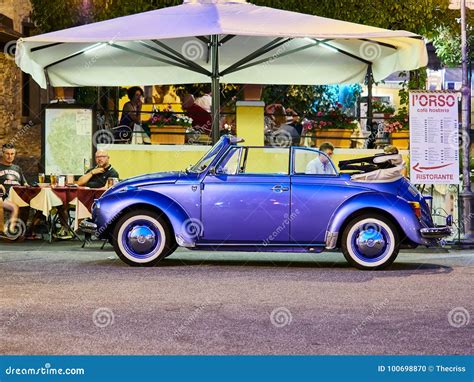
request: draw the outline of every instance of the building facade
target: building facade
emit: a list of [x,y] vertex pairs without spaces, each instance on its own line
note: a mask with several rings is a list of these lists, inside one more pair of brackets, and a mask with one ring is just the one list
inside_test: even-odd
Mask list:
[[17,148],[17,161],[22,167],[28,178],[32,179],[38,172],[41,160],[41,104],[46,101],[46,95],[44,91],[16,66],[14,58],[16,42],[18,38],[29,35],[33,33],[33,26],[30,20],[31,4],[29,0],[0,0],[0,128],[0,140],[1,144],[9,142],[14,143]]

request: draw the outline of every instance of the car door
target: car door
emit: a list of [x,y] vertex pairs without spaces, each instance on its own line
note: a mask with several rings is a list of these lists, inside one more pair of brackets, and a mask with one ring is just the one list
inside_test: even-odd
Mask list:
[[329,163],[333,170],[333,174],[310,174],[306,173],[308,163],[321,155],[325,155],[317,150],[306,148],[292,148],[291,203],[291,225],[290,236],[292,241],[302,244],[311,243],[324,243],[326,231],[331,217],[334,212],[340,204],[348,198],[356,193],[357,189],[348,185],[338,175],[333,163],[329,160]]
[[248,147],[232,147],[218,164],[214,170],[207,174],[203,182],[202,193],[201,213],[204,230],[201,242],[230,243],[252,243],[260,245],[272,245],[288,242],[289,238],[290,187],[289,172],[289,149],[256,148]]

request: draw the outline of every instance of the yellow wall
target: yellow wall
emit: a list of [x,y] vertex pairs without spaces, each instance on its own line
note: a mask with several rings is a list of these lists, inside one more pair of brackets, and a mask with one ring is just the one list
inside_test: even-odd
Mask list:
[[[103,146],[109,153],[111,163],[119,173],[121,179],[128,178],[134,176],[156,172],[184,170],[191,164],[195,163],[209,150],[210,146],[191,146],[153,145],[149,146],[137,145],[114,145],[107,147]],[[287,160],[287,155],[273,154],[273,150],[264,150],[257,150],[254,158],[252,171],[258,172],[260,171],[270,173],[276,168],[281,168],[285,166],[284,162]],[[337,169],[339,161],[364,157],[374,155],[383,151],[381,150],[336,149],[333,158],[332,157]],[[401,151],[406,161],[408,153],[407,151]]]

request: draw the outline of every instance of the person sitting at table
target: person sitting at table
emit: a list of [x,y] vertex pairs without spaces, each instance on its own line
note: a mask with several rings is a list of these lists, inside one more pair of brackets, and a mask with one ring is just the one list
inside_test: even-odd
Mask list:
[[142,88],[137,86],[133,86],[127,90],[127,93],[129,100],[123,107],[122,114],[119,125],[119,128],[114,129],[114,139],[122,141],[128,143],[131,141],[135,123],[136,124],[141,125],[141,108],[142,110],[144,92]]
[[112,166],[109,162],[109,156],[106,150],[98,150],[95,155],[96,167],[90,169],[82,176],[78,179],[77,184],[80,186],[86,186],[92,188],[101,188],[106,186],[107,180],[109,178],[119,178],[119,174]]
[[19,208],[15,203],[5,200],[7,197],[11,187],[14,185],[26,185],[27,183],[20,166],[13,164],[16,154],[16,150],[13,144],[7,143],[2,146],[2,158],[0,161],[0,191],[2,194],[2,208],[9,211],[11,213],[8,230],[12,233],[15,229],[15,226],[18,218]]
[[[6,200],[12,186],[24,186],[28,184],[20,166],[13,164],[16,154],[16,149],[12,143],[7,143],[2,145],[2,157],[0,161],[0,191],[2,195],[2,208],[10,212],[9,227],[6,228],[12,233],[16,234],[18,217],[20,209],[16,204],[10,201]],[[26,208],[22,214],[28,216],[29,210]]]
[[188,117],[192,118],[192,127],[197,130],[208,135],[210,135],[212,127],[212,118],[211,114],[201,107],[195,103],[194,95],[190,94],[186,94],[183,99],[182,107]]

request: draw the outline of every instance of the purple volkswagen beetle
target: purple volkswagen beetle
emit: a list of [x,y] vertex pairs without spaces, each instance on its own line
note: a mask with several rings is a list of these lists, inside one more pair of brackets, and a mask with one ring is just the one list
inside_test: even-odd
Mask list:
[[85,221],[81,226],[84,230],[112,243],[117,254],[127,264],[138,266],[152,266],[171,254],[179,245],[192,250],[302,252],[321,252],[326,249],[341,249],[349,264],[361,269],[380,269],[388,266],[395,260],[400,248],[413,248],[419,245],[435,245],[441,238],[450,235],[449,225],[440,227],[434,226],[428,205],[421,194],[401,175],[387,181],[356,181],[352,174],[340,174],[328,158],[333,170],[331,175],[307,174],[306,169],[310,161],[324,154],[314,149],[303,147],[260,147],[244,146],[238,138],[225,136],[194,165],[182,172],[158,173],[130,178],[113,186],[94,204],[92,221]]

